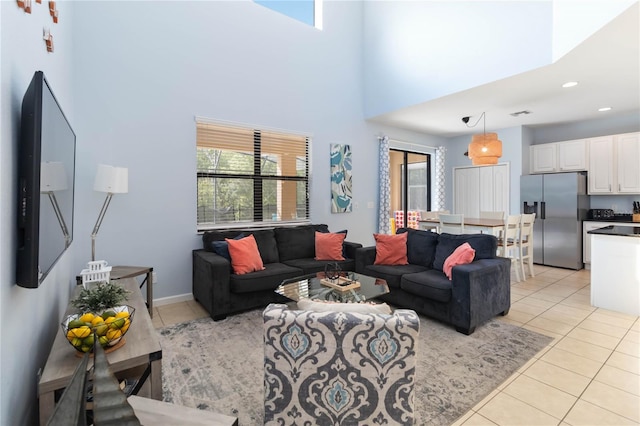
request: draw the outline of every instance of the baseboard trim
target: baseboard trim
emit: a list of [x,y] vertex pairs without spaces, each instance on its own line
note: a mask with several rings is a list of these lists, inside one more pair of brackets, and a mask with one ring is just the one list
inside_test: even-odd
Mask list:
[[183,302],[193,300],[193,293],[187,293],[185,294],[179,295],[166,297],[157,299],[153,299],[153,303],[154,307]]

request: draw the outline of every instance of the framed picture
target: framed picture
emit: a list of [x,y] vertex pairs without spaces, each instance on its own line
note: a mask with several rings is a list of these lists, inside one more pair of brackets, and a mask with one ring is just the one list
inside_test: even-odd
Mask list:
[[330,149],[331,196],[331,213],[346,213],[352,211],[352,162],[350,145],[340,144],[331,144]]

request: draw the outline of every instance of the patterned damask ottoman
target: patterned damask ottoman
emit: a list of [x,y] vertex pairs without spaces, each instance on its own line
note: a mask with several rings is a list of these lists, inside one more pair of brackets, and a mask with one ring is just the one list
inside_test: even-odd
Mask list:
[[392,315],[342,312],[317,312],[289,310],[286,305],[270,304],[263,313],[265,352],[264,376],[265,398],[265,425],[349,425],[368,424],[405,425],[413,423],[414,382],[415,378],[415,347],[419,332],[419,319],[415,311],[399,309]]

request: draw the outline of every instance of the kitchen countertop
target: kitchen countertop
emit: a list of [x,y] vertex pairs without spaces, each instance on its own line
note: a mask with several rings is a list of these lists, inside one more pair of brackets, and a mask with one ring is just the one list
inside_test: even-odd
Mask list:
[[615,226],[611,225],[606,227],[593,230],[588,232],[588,234],[607,235],[629,237],[633,237],[640,238],[640,226]]

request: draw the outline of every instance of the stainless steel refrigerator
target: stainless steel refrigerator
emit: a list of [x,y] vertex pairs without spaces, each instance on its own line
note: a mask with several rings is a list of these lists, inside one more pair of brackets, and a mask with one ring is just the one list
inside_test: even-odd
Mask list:
[[539,264],[578,270],[584,267],[582,255],[582,222],[586,217],[589,206],[589,199],[587,193],[587,179],[585,171],[578,173],[562,173],[527,175],[522,175],[520,188],[522,213],[537,213],[533,229],[533,262]]

